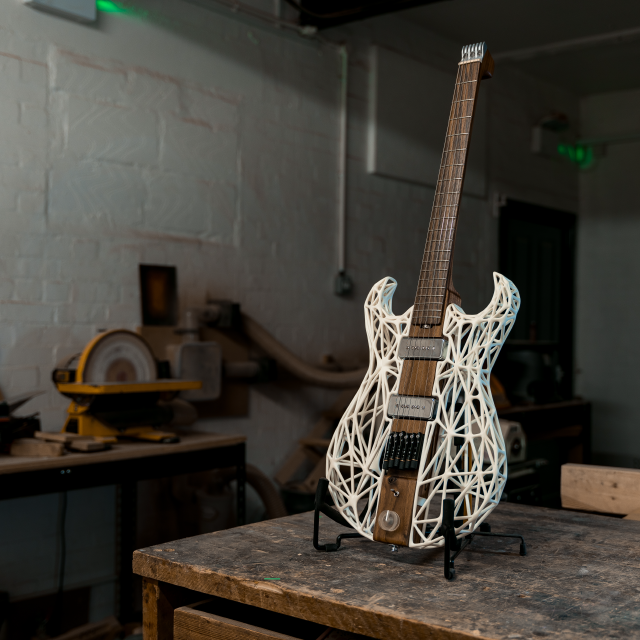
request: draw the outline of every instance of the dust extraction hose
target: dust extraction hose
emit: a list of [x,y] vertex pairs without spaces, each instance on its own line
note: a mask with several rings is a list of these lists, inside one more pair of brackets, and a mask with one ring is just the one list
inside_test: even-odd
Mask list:
[[298,378],[308,383],[319,386],[331,388],[347,388],[358,387],[363,379],[367,370],[366,368],[343,372],[327,371],[308,364],[296,356],[283,345],[258,323],[247,315],[243,314],[243,325],[246,335],[280,365]]
[[[269,478],[254,465],[246,464],[246,482],[255,489],[264,504],[266,511],[266,519],[278,518],[287,516],[288,514],[281,497],[278,491]],[[225,484],[236,479],[237,472],[235,466],[217,471],[216,474],[220,477]]]

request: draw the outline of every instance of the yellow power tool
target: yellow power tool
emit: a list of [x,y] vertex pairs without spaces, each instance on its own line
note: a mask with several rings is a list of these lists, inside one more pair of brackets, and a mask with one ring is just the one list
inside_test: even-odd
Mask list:
[[160,442],[177,442],[180,438],[174,433],[161,430],[157,428],[171,423],[174,417],[171,402],[180,391],[199,389],[202,385],[201,381],[158,378],[158,364],[149,346],[141,336],[128,330],[113,330],[101,333],[91,340],[82,352],[65,360],[53,371],[52,378],[59,392],[71,399],[63,432],[95,437],[106,442],[115,442],[121,437]]

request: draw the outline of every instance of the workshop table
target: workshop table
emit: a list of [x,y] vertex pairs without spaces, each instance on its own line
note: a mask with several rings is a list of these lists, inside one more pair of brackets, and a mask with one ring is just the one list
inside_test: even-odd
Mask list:
[[88,453],[69,452],[59,457],[24,457],[0,455],[0,500],[24,497],[111,485],[119,485],[118,519],[120,532],[119,546],[120,566],[119,570],[120,616],[124,621],[131,617],[132,593],[131,552],[135,549],[137,486],[138,481],[237,466],[237,520],[243,525],[245,516],[245,437],[240,435],[223,435],[207,433],[180,433],[180,442],[167,444],[140,441],[120,442],[103,451]]
[[[478,537],[456,558],[457,577],[449,583],[443,576],[443,551],[402,549],[392,554],[390,546],[365,539],[346,539],[337,553],[317,552],[312,545],[312,512],[190,538],[136,551],[133,556],[134,572],[143,576],[143,623],[145,640],[172,639],[174,609],[203,599],[205,593],[382,640],[453,639],[490,638],[494,639],[557,638],[640,638],[640,522],[576,512],[501,503],[489,517],[493,532],[523,533],[529,555],[520,557],[518,539]],[[348,531],[323,516],[320,521],[320,542],[334,542],[336,535]]]

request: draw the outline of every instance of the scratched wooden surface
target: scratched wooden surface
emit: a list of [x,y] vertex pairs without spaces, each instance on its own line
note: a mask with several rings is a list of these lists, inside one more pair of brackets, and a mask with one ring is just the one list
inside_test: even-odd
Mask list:
[[[526,538],[529,556],[519,557],[517,540],[478,538],[456,559],[457,578],[451,582],[444,580],[442,551],[434,550],[415,551],[405,548],[391,554],[389,546],[363,539],[346,540],[338,553],[316,552],[312,545],[312,514],[308,513],[194,537],[134,552],[134,571],[143,576],[384,640],[488,638],[500,639],[541,638],[640,638],[640,522],[567,511],[503,504],[497,507],[489,520],[495,532],[521,532]],[[321,517],[321,541],[328,542],[345,528]]]

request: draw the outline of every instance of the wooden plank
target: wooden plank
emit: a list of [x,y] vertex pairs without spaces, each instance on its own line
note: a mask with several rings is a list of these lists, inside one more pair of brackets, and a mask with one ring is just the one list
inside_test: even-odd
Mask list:
[[[347,389],[341,393],[331,407],[322,416],[314,426],[308,435],[306,439],[326,439],[325,436],[332,431],[335,420],[340,418],[343,414],[355,393],[355,389]],[[303,464],[310,458],[315,466],[318,460],[318,455],[308,448],[300,444],[296,448],[288,457],[274,476],[274,479],[279,486],[283,486],[287,484],[298,469]]]
[[626,515],[640,509],[640,469],[627,469],[594,465],[566,464],[561,467],[561,492],[562,504],[564,508],[615,514]]
[[[476,537],[456,560],[457,579],[449,583],[444,579],[442,550],[401,548],[397,553],[390,553],[389,546],[364,539],[346,539],[338,553],[317,552],[311,544],[312,514],[301,514],[167,543],[162,549],[152,547],[134,552],[133,565],[135,573],[198,591],[382,640],[397,638],[404,640],[455,640],[553,637],[583,640],[616,636],[620,638],[640,637],[640,607],[636,606],[640,586],[640,555],[637,548],[640,523],[611,517],[501,503],[488,519],[494,532],[523,533],[529,552],[525,558],[518,555],[518,542],[510,539]],[[320,542],[331,542],[346,529],[325,518],[321,518]]]
[[175,610],[174,615],[174,640],[266,640],[270,639],[279,640],[300,640],[291,636],[275,632],[242,622],[233,620],[209,613],[195,610],[190,607],[182,607]]
[[327,438],[308,437],[302,438],[299,442],[304,446],[313,447],[324,448],[328,448],[330,444],[331,440]]
[[[208,433],[179,433],[181,441],[177,443],[122,442],[112,445],[111,449],[93,453],[90,459],[92,463],[105,462],[161,455],[168,455],[217,447],[226,447],[247,441],[245,436],[235,434],[227,435]],[[21,472],[63,467],[67,468],[77,465],[83,465],[87,463],[87,456],[82,453],[68,453],[61,458],[24,458],[0,455],[0,474]]]
[[70,449],[83,452],[92,452],[105,450],[107,448],[104,442],[97,441],[92,439],[88,440],[78,440],[72,441],[67,445]]
[[21,438],[11,442],[10,453],[11,456],[27,457],[57,457],[62,456],[65,452],[64,443],[46,442],[32,438]]
[[84,440],[93,440],[93,436],[85,436],[77,434],[69,433],[34,431],[34,437],[41,440],[52,442],[57,442],[66,444],[73,441]]
[[625,516],[623,519],[628,520],[640,521],[640,510],[637,510]]
[[325,476],[326,472],[326,455],[319,458],[313,469],[301,484],[301,490],[315,495],[319,479]]

